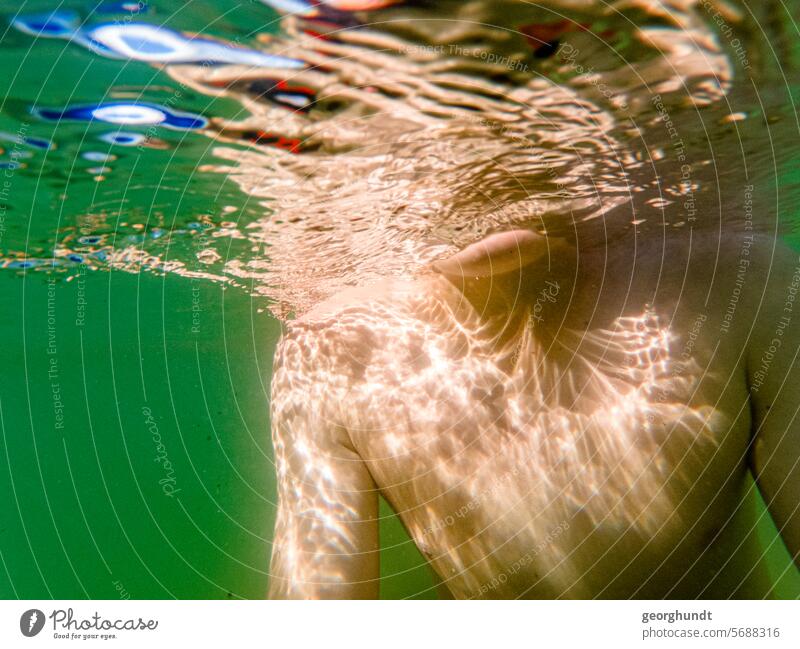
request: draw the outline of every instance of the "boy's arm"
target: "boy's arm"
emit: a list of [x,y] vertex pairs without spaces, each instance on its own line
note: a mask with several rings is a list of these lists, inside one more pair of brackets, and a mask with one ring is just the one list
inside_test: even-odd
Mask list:
[[346,431],[327,416],[336,397],[325,381],[324,359],[311,357],[301,338],[287,338],[282,342],[273,375],[272,398],[272,423],[278,481],[279,499],[270,570],[269,597],[274,598],[377,598],[379,590],[378,500],[376,487],[364,463],[350,444]]

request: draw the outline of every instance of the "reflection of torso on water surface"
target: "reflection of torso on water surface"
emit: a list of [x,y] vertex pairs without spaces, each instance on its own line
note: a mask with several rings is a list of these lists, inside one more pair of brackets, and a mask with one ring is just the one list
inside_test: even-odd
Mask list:
[[[209,164],[202,169],[226,174],[249,195],[263,201],[265,217],[244,227],[241,235],[260,248],[252,256],[227,260],[221,273],[274,299],[276,315],[301,314],[341,290],[389,276],[402,277],[493,232],[516,227],[534,227],[552,234],[595,226],[598,242],[631,230],[726,226],[741,213],[742,186],[773,167],[763,156],[773,150],[758,117],[730,121],[735,107],[756,104],[748,74],[734,65],[698,5],[665,8],[661,3],[638,2],[616,13],[593,3],[551,2],[541,7],[477,2],[411,6],[400,4],[336,28],[289,16],[285,34],[267,40],[270,51],[309,61],[305,70],[249,69],[238,65],[210,69],[171,65],[170,74],[196,90],[240,101],[245,114],[237,119],[211,119],[209,133],[225,142],[249,143],[247,151],[221,144],[213,153],[231,164]],[[759,227],[771,231],[772,201],[758,199]],[[279,97],[303,95],[309,101],[299,110],[289,110]],[[537,55],[543,37],[558,45]]]

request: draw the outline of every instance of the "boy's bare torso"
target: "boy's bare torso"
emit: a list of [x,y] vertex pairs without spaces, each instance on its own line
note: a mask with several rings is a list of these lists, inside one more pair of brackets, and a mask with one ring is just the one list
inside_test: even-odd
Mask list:
[[[748,351],[759,303],[756,296],[767,284],[768,260],[748,265],[750,293],[736,284],[743,239],[695,241],[682,237],[645,250],[624,243],[581,253],[559,251],[551,265],[533,264],[506,275],[475,279],[429,275],[410,282],[391,281],[324,305],[291,326],[285,345],[292,351],[305,346],[304,363],[292,363],[290,350],[279,363],[274,399],[305,371],[305,394],[322,419],[391,504],[449,592],[458,597],[694,597],[765,596],[763,576],[753,569],[759,554],[747,498],[752,424],[747,371]],[[316,530],[340,539],[325,550],[338,554],[366,551],[347,544],[353,530],[328,521]],[[308,435],[301,447],[325,433],[293,425],[295,439]],[[338,452],[323,441],[324,450],[311,465]],[[278,452],[297,455],[288,439]],[[318,506],[306,507],[304,516],[318,517]],[[310,479],[307,490],[320,488]]]

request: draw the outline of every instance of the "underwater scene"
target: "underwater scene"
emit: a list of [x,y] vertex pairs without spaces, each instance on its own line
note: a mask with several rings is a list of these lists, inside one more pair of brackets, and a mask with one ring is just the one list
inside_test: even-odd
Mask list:
[[408,0],[0,0],[3,90],[0,108],[0,299],[2,303],[0,598],[34,599],[471,598],[799,598],[800,594],[800,428],[793,427],[800,394],[792,389],[800,332],[793,299],[800,284],[800,3],[745,0]]

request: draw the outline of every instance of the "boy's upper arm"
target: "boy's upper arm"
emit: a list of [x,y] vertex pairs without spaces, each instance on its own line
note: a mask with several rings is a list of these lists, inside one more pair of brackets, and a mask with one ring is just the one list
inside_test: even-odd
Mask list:
[[378,508],[377,491],[366,466],[350,444],[347,433],[334,416],[337,396],[329,361],[319,353],[320,335],[311,339],[301,334],[283,339],[273,374],[272,397],[272,424],[278,482],[279,502],[270,571],[270,596],[276,598],[373,598],[378,596],[379,556],[377,524]]
[[751,463],[757,482],[772,515],[790,552],[797,562],[800,551],[800,262],[796,253],[779,248],[771,258],[770,279],[757,286],[764,296],[748,346],[747,368],[752,410],[754,442],[751,453]]

